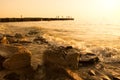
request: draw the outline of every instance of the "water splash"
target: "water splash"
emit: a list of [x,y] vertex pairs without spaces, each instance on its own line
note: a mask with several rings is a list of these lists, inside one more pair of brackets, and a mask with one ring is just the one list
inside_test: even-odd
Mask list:
[[116,48],[108,47],[94,47],[96,48],[92,48],[91,51],[96,54],[97,54],[97,55],[100,59],[102,62],[110,63],[113,62],[120,62],[120,50]]

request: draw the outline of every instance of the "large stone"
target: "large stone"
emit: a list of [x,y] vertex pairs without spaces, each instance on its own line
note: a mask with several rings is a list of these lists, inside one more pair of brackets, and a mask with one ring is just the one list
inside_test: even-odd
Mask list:
[[62,47],[58,47],[45,51],[44,56],[44,64],[50,67],[55,67],[53,66],[58,67],[58,66],[61,67],[73,69],[77,69],[78,67],[78,62],[79,64],[78,58],[79,60],[79,54],[77,50],[73,48],[64,47],[60,46]]
[[[11,52],[8,53],[12,53],[13,52],[13,54],[11,56],[8,56],[8,58],[3,62],[3,67],[10,70],[20,69],[21,68],[27,67],[31,65],[31,53],[26,49],[22,47],[18,47],[16,48],[17,50],[12,51],[10,50]],[[14,51],[16,51],[14,52]],[[9,50],[9,49],[8,49]],[[6,52],[7,53],[7,52]]]

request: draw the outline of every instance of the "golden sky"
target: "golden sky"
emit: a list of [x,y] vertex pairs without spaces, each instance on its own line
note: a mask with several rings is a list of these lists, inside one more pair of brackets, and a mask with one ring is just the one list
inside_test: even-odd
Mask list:
[[115,20],[120,20],[120,0],[0,0],[0,17],[20,17],[20,15],[23,15],[23,17],[51,17],[62,16],[66,17],[67,16],[71,16],[75,18],[87,19],[91,19],[106,20],[114,19]]

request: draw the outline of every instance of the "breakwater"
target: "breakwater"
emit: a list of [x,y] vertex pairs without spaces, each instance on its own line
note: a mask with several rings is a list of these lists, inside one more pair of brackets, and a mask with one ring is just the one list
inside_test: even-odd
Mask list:
[[59,21],[64,20],[74,20],[74,18],[0,18],[0,22],[17,22],[30,21],[52,21],[61,20]]

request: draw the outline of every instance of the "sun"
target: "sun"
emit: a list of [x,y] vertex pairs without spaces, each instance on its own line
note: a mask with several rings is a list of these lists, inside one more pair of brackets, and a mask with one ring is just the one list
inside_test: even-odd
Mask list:
[[103,7],[107,9],[111,9],[115,7],[116,5],[116,1],[114,0],[100,0],[103,1]]
[[115,9],[118,2],[118,0],[97,0],[98,2],[98,4],[99,8],[100,8],[104,10],[111,10]]

